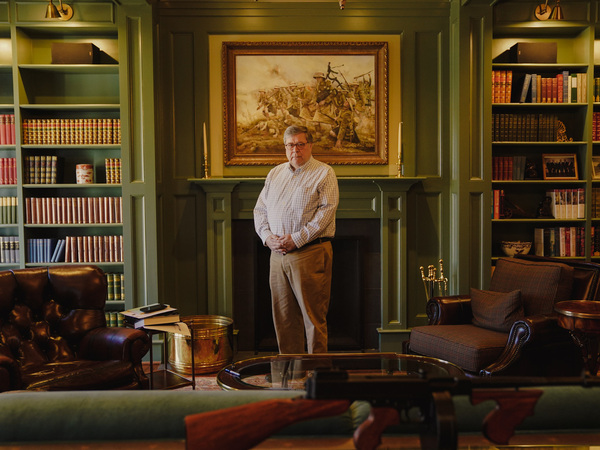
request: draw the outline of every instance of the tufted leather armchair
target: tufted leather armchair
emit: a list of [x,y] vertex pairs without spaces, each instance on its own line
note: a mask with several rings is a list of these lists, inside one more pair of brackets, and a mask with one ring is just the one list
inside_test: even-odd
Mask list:
[[[526,255],[513,258],[502,258],[498,261],[489,287],[494,294],[519,292],[522,298],[521,317],[506,323],[506,330],[492,329],[474,321],[472,294],[431,298],[426,307],[430,325],[413,327],[409,340],[405,345],[405,351],[446,360],[458,365],[470,374],[486,376],[498,375],[541,376],[555,376],[580,375],[583,366],[580,351],[566,331],[560,327],[553,309],[557,301],[575,299],[600,301],[600,265],[576,260],[563,260]],[[558,270],[562,272],[552,283],[550,275]]]
[[148,379],[142,370],[141,359],[149,351],[150,340],[144,331],[125,328],[107,327],[104,312],[107,289],[106,278],[102,270],[94,266],[80,265],[71,265],[46,268],[28,268],[0,272],[0,392],[11,390],[56,390],[123,389],[148,388]]

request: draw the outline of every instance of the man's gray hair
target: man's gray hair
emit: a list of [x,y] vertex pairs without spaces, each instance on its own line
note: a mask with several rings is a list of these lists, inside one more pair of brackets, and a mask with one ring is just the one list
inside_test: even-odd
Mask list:
[[306,136],[307,142],[311,143],[313,142],[313,138],[307,127],[295,125],[290,125],[285,131],[283,136],[283,140],[284,144],[286,143],[288,138],[304,133]]

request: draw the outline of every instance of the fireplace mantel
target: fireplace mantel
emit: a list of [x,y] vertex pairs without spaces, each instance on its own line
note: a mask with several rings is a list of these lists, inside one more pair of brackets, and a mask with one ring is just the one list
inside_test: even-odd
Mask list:
[[[340,192],[340,202],[337,213],[337,219],[378,219],[380,224],[381,266],[381,327],[378,331],[380,338],[380,349],[391,348],[398,341],[397,336],[407,333],[406,293],[407,289],[406,272],[407,258],[406,233],[407,225],[407,193],[411,187],[425,179],[424,177],[338,177]],[[232,221],[238,219],[253,219],[253,208],[265,181],[264,177],[241,178],[219,177],[189,179],[188,181],[200,187],[206,194],[207,258],[207,275],[208,313],[233,317]]]

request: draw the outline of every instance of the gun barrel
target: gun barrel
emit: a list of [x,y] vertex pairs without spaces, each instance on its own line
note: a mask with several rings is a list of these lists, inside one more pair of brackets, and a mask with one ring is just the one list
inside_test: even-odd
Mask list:
[[375,402],[379,400],[401,399],[410,400],[426,397],[433,392],[447,391],[454,395],[469,394],[475,390],[484,389],[528,388],[548,386],[564,386],[568,385],[588,387],[600,387],[600,377],[591,376],[573,377],[520,377],[516,376],[474,377],[427,376],[427,374],[403,375],[367,375],[349,374],[342,371],[337,375],[332,371],[325,372],[315,371],[312,377],[308,378],[306,384],[307,398],[320,399],[334,399],[365,400]]

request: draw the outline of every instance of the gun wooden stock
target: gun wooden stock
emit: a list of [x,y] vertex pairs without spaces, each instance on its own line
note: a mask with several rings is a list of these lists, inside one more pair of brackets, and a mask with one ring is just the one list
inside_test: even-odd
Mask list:
[[473,391],[471,395],[471,404],[476,405],[487,400],[493,400],[497,402],[496,406],[485,418],[483,422],[483,434],[492,442],[499,445],[507,445],[510,439],[514,434],[516,427],[521,424],[526,417],[533,415],[534,409],[537,402],[543,391],[536,389],[518,390],[482,389]]
[[400,416],[398,410],[392,407],[375,407],[371,409],[369,416],[357,429],[354,434],[354,444],[357,449],[375,449],[382,443],[381,436],[387,427],[392,425],[396,425],[400,423]]
[[310,400],[298,397],[294,399],[273,399],[188,416],[185,418],[187,450],[219,450],[223,449],[234,450],[245,450],[253,447],[288,425],[305,420],[342,414],[349,408],[351,400]]

